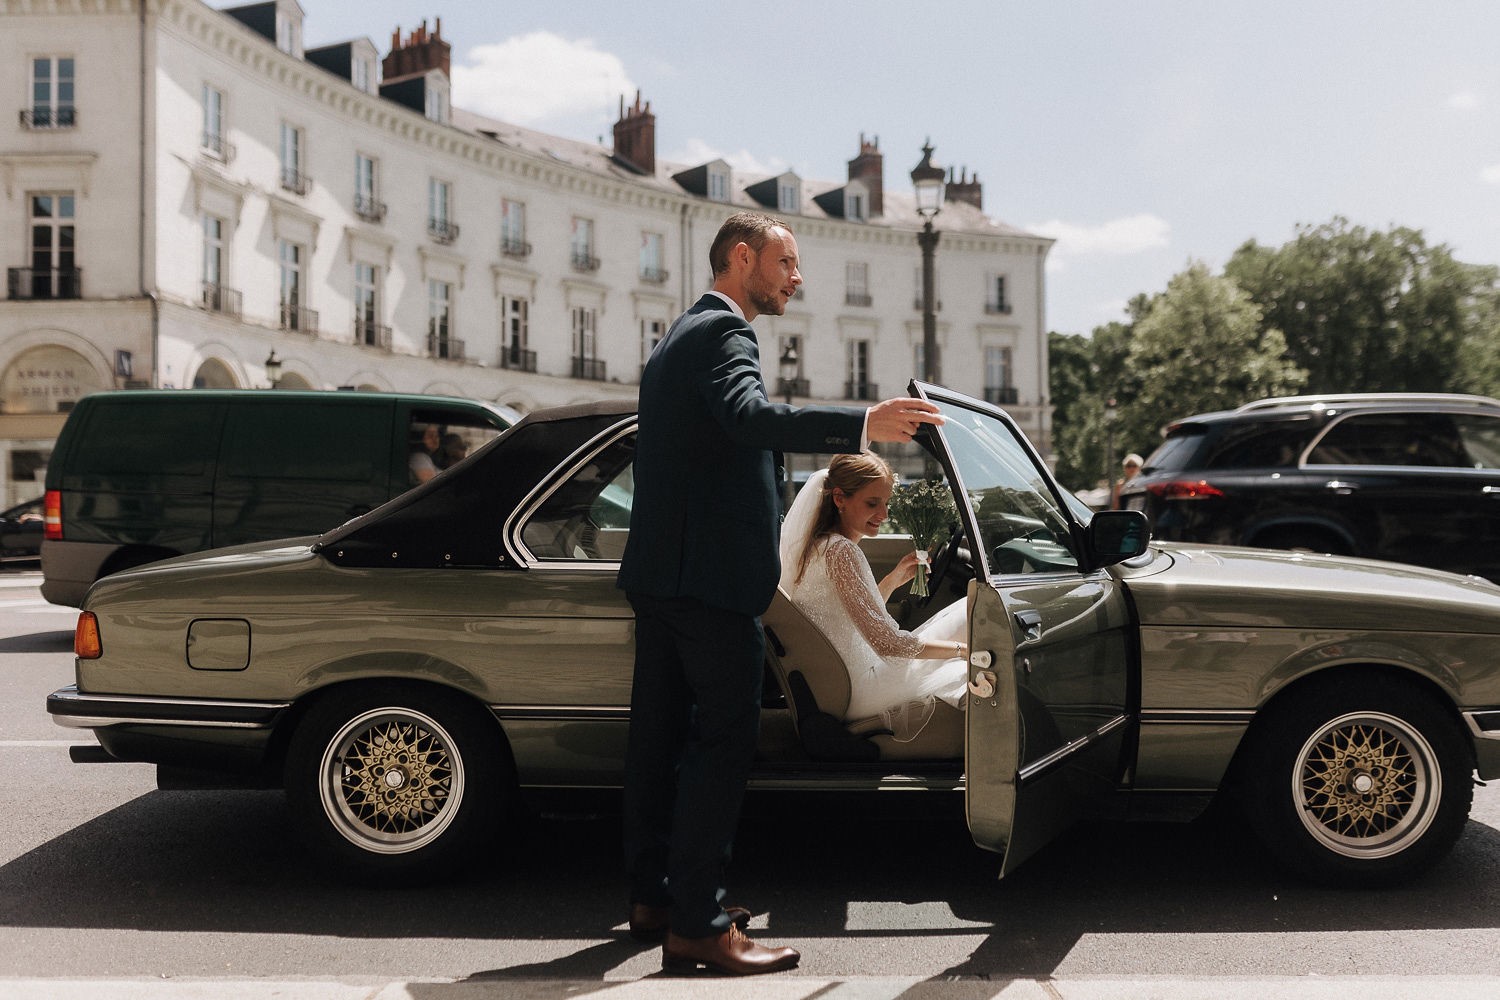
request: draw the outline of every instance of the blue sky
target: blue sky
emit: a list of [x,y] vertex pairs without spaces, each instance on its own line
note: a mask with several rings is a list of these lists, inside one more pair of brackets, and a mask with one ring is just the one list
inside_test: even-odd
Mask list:
[[539,0],[303,1],[308,46],[367,35],[384,54],[395,30],[440,18],[453,51],[455,105],[580,140],[609,136],[621,93],[641,91],[657,115],[658,155],[693,163],[719,156],[744,169],[794,169],[807,180],[841,181],[862,133],[880,138],[888,189],[904,185],[929,135],[939,163],[979,173],[989,216],[1058,239],[1049,262],[1048,326],[1078,333],[1120,316],[1132,294],[1157,291],[1192,259],[1218,267],[1247,238],[1274,245],[1290,240],[1298,223],[1320,224],[1339,214],[1370,228],[1410,225],[1471,263],[1500,264],[1500,4],[1489,0],[1209,3],[1168,0],[1015,3],[870,0],[746,5],[736,10],[678,0],[539,2]]

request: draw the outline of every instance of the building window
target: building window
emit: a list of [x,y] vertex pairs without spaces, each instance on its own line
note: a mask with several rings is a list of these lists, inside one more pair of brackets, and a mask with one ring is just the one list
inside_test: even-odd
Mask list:
[[529,338],[529,299],[507,295],[501,302],[502,320],[501,341],[502,345],[501,364],[503,368],[532,372],[536,372],[536,353],[528,348]]
[[440,87],[434,85],[430,76],[426,82],[425,96],[425,115],[429,120],[439,123],[445,123],[449,120],[448,107],[448,93]]
[[74,59],[70,57],[41,57],[32,59],[31,93],[29,107],[22,110],[21,119],[23,126],[34,128],[71,128],[77,124],[75,100]]
[[845,215],[847,219],[854,221],[866,221],[866,194],[862,191],[846,191],[845,204]]
[[800,193],[799,186],[795,181],[783,180],[778,185],[778,211],[785,213],[800,213]]
[[227,287],[228,267],[227,258],[227,243],[228,227],[225,219],[205,213],[202,217],[203,250],[202,271],[202,302],[205,309],[237,317],[241,315],[241,303],[240,292]]
[[574,216],[572,220],[572,228],[570,240],[570,255],[573,268],[579,271],[590,272],[598,269],[600,262],[594,255],[594,228],[592,220]]
[[665,335],[667,330],[667,322],[662,319],[641,319],[641,350],[640,361],[642,374],[647,361],[655,347]]
[[463,342],[455,338],[452,309],[453,299],[453,287],[451,283],[437,280],[428,280],[428,307],[429,313],[428,352],[433,358],[460,359],[464,356]]
[[317,313],[306,307],[304,302],[306,285],[304,281],[305,247],[282,239],[278,245],[278,256],[280,272],[280,324],[282,329],[306,332],[315,332],[317,328]]
[[276,27],[277,37],[277,46],[280,51],[295,56],[300,56],[300,26],[291,18],[278,11]]
[[450,183],[429,177],[428,196],[428,233],[440,244],[450,244],[456,240],[460,229],[452,220],[452,187]]
[[354,265],[354,337],[357,344],[385,349],[390,348],[390,328],[380,323],[380,285],[381,271],[375,264],[357,260]]
[[226,162],[232,159],[232,149],[225,138],[225,97],[224,92],[206,83],[203,88],[203,115],[202,148],[211,155]]
[[597,357],[597,347],[596,332],[597,314],[595,309],[575,306],[572,310],[572,338],[573,344],[572,377],[600,381],[604,381],[606,377],[605,363]]
[[503,255],[518,258],[527,258],[530,254],[532,248],[526,240],[526,206],[524,202],[503,198],[501,209],[501,251]]
[[872,306],[872,297],[869,290],[868,273],[868,264],[864,262],[847,262],[846,267],[846,304],[854,306]]
[[1018,403],[1018,393],[1013,385],[1012,356],[1011,348],[999,346],[987,346],[984,352],[985,372],[984,397],[987,402],[999,405],[1012,405]]
[[73,193],[33,193],[28,195],[30,236],[29,267],[9,268],[7,272],[7,292],[10,299],[78,299],[81,295],[81,271],[76,267],[74,218],[75,200]]
[[357,58],[353,60],[351,71],[351,82],[359,90],[366,93],[374,93],[373,85],[374,73],[372,61],[364,58]]
[[378,162],[375,158],[356,152],[355,173],[355,212],[363,220],[377,223],[384,219],[386,212],[386,205],[379,197],[379,173]]
[[878,398],[878,387],[870,381],[870,340],[848,340],[846,347],[846,374],[845,397],[854,400],[866,400]]
[[658,233],[643,232],[639,260],[641,280],[654,283],[664,283],[669,276],[663,265],[664,249],[664,236]]
[[1006,293],[1006,275],[990,275],[987,280],[985,311],[990,314],[1011,314],[1012,308]]
[[730,185],[730,173],[728,169],[723,167],[710,167],[707,175],[708,187],[708,198],[713,201],[720,202],[728,202],[730,197],[729,193]]
[[310,180],[304,172],[305,148],[303,129],[283,121],[280,127],[280,153],[281,187],[300,195],[306,195],[310,189]]

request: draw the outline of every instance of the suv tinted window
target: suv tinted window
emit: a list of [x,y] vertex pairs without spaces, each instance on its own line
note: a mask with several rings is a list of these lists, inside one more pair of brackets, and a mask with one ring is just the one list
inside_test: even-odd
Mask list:
[[220,476],[285,480],[310,480],[385,484],[389,478],[391,406],[383,403],[328,405],[321,402],[279,402],[275,405],[232,405],[220,470]]
[[1454,420],[1469,460],[1468,464],[1473,468],[1500,469],[1500,419],[1474,414],[1457,415]]
[[[189,400],[172,407],[103,402],[92,404],[88,424],[75,433],[73,449],[67,460],[68,468],[86,471],[88,475],[135,475],[204,476],[219,448],[218,402]],[[104,433],[100,428],[113,428]]]
[[1349,416],[1330,427],[1309,455],[1309,464],[1447,467],[1471,467],[1453,417],[1447,414],[1421,413],[1374,413]]
[[1201,464],[1205,469],[1237,469],[1263,467],[1285,467],[1295,465],[1307,437],[1307,426],[1304,422],[1294,423],[1281,422],[1265,424],[1250,424],[1229,428],[1215,443]]
[[1192,463],[1200,445],[1204,438],[1204,427],[1186,427],[1173,432],[1161,445],[1157,447],[1145,461],[1143,471],[1173,471],[1189,467]]

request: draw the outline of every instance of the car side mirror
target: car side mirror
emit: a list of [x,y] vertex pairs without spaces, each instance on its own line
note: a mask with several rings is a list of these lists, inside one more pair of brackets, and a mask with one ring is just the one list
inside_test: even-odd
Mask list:
[[1099,511],[1091,518],[1087,530],[1087,541],[1090,553],[1090,562],[1094,569],[1112,565],[1135,557],[1145,552],[1151,537],[1149,519],[1141,511]]

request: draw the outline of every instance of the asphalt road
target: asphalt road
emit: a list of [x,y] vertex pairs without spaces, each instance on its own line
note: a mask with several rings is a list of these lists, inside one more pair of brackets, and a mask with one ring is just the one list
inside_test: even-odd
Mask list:
[[[339,883],[303,854],[279,793],[158,791],[149,765],[69,763],[66,746],[90,737],[54,726],[43,709],[46,694],[72,680],[71,613],[40,601],[35,571],[5,568],[0,580],[0,985],[52,983],[63,996],[62,981],[368,984],[404,982],[402,996],[452,998],[455,983],[495,985],[482,995],[561,997],[600,991],[654,973],[660,953],[634,945],[623,933],[624,885],[619,864],[618,797],[556,794],[532,800],[533,813],[495,857],[453,884],[411,890]],[[1226,824],[1098,824],[1075,830],[1000,883],[994,858],[969,842],[958,796],[905,793],[860,798],[756,793],[748,802],[731,877],[734,899],[754,908],[753,936],[802,950],[800,969],[765,980],[757,996],[828,996],[832,985],[906,983],[898,992],[864,989],[849,996],[1131,996],[1228,995],[1231,983],[1277,981],[1303,987],[1394,977],[1386,995],[1423,995],[1438,980],[1500,996],[1500,793],[1480,787],[1470,825],[1452,856],[1422,881],[1393,891],[1349,892],[1311,888],[1285,875],[1245,836]],[[1173,984],[1197,984],[1202,992],[1173,992]]]

